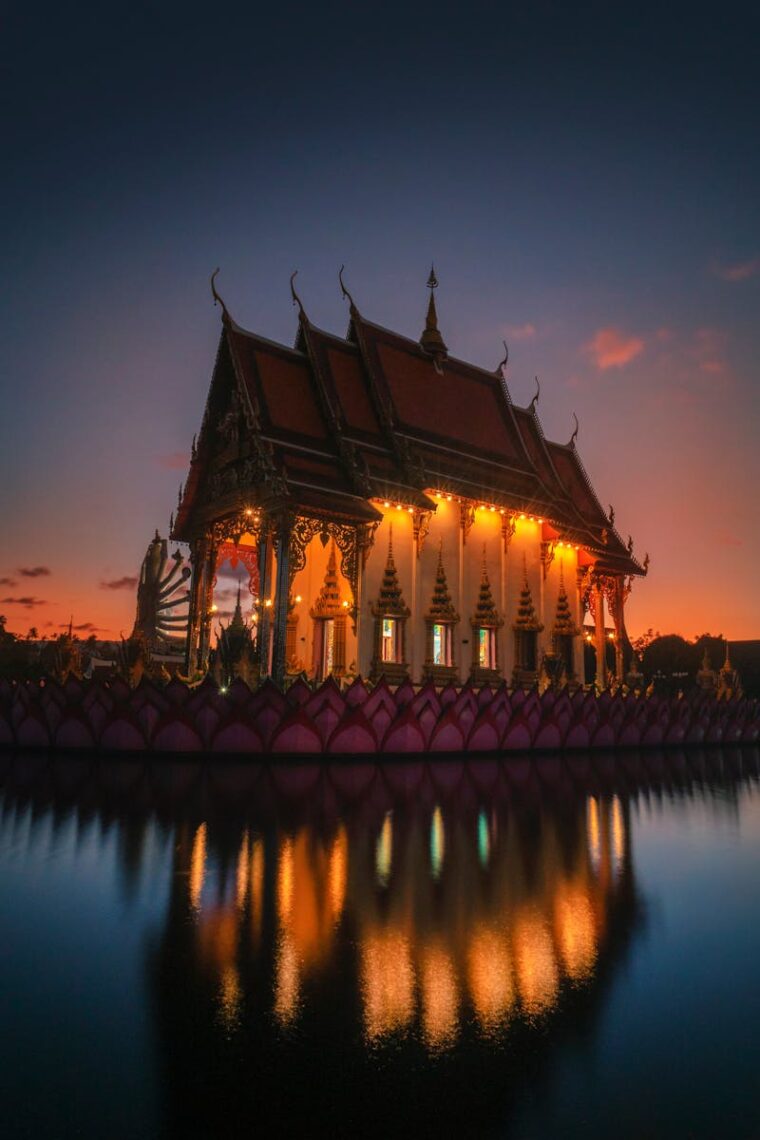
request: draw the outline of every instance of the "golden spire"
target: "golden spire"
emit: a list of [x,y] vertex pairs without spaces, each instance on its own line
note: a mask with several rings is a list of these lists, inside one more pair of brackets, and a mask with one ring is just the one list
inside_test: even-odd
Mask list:
[[315,618],[325,618],[334,617],[343,612],[338,578],[335,543],[332,539],[322,588],[315,604],[310,611],[310,617]]
[[523,558],[523,586],[521,590],[517,616],[513,626],[513,630],[526,630],[539,632],[543,630],[543,625],[539,620],[536,614],[528,581],[526,557],[524,553]]
[[426,617],[432,621],[459,622],[459,616],[454,607],[448,588],[446,576],[442,558],[442,541],[439,547],[438,563],[432,599]]
[[483,549],[483,557],[481,571],[481,579],[477,604],[471,625],[476,628],[496,628],[503,624],[494,603],[487,571],[486,554],[486,546],[484,542]]
[[576,636],[580,631],[573,620],[564,582],[563,564],[560,560],[560,570],[559,587],[554,624],[552,632],[556,636]]
[[378,600],[372,607],[373,616],[392,616],[402,618],[410,616],[410,611],[404,601],[394,561],[392,540],[393,536],[392,523],[389,528],[388,550],[386,562]]
[[433,265],[427,283],[430,294],[425,327],[420,338],[421,347],[432,356],[437,364],[447,356],[447,348],[438,327],[438,321],[434,297],[434,291],[438,286],[438,282]]

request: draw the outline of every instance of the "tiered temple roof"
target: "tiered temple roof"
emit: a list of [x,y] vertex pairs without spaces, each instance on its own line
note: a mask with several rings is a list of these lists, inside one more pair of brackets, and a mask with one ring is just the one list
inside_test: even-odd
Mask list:
[[[595,553],[599,569],[636,574],[643,573],[598,501],[573,440],[564,445],[545,439],[533,400],[528,409],[514,406],[500,368],[494,373],[448,355],[443,339],[431,341],[431,320],[437,326],[434,308],[419,343],[365,319],[351,300],[349,333],[345,339],[314,327],[299,302],[298,334],[292,349],[241,328],[223,308],[221,337],[201,434],[178,510],[173,537],[187,541],[211,519],[240,507],[244,485],[246,502],[256,506],[289,503],[306,513],[311,509],[358,522],[380,518],[370,499],[391,500],[427,509],[436,505],[425,492],[434,490],[545,518],[569,540]],[[249,467],[241,476],[240,461],[247,454]]]

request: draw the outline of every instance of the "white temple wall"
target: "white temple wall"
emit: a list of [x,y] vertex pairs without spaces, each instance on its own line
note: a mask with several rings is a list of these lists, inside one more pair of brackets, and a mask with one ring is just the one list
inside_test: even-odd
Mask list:
[[[311,675],[314,656],[314,638],[315,622],[310,616],[310,611],[317,601],[324,582],[331,543],[324,546],[317,535],[309,544],[306,550],[306,563],[304,569],[295,575],[291,589],[291,595],[294,600],[300,596],[301,602],[295,602],[293,615],[298,617],[296,636],[297,655],[307,672]],[[357,661],[357,641],[349,618],[346,629],[346,665],[348,669]],[[340,551],[336,548],[336,559],[341,600],[351,603],[351,591],[349,583],[340,572],[341,558]]]

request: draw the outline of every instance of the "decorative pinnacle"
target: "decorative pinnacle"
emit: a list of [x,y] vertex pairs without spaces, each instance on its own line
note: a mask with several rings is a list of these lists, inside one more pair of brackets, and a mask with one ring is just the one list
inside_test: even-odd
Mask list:
[[438,322],[433,291],[439,286],[433,266],[431,271],[427,284],[430,294],[425,327],[420,338],[421,347],[432,356],[437,368],[440,372],[439,362],[447,357],[447,348],[438,327]]
[[291,275],[290,280],[290,287],[293,305],[299,307],[299,316],[305,317],[305,311],[301,300],[296,291],[294,283],[299,270],[295,270]]
[[356,308],[352,295],[346,286],[343,277],[345,266],[341,265],[338,276],[339,278],[339,282],[343,298],[349,301],[350,310],[355,310]]
[[215,305],[220,305],[222,310],[222,319],[224,323],[230,320],[229,315],[224,302],[217,290],[215,284],[215,280],[220,270],[218,266],[211,275],[210,282],[211,290]]

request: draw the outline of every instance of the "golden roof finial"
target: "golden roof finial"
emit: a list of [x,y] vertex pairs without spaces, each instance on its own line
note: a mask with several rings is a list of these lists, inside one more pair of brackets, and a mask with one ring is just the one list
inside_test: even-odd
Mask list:
[[509,358],[509,349],[506,340],[503,340],[504,356],[498,365],[496,371],[497,376],[504,378]]
[[298,273],[297,269],[291,274],[290,281],[290,287],[293,306],[297,305],[299,310],[299,317],[306,318],[305,311],[301,300],[296,291],[294,283],[296,277]]
[[540,396],[540,383],[539,378],[535,375],[536,391],[531,401],[530,406],[530,410],[535,413],[536,406],[539,400]]
[[342,295],[344,299],[348,299],[351,312],[357,311],[355,303],[351,294],[345,285],[343,277],[345,266],[341,265],[338,276]]
[[226,324],[230,319],[228,311],[222,298],[218,292],[215,285],[215,280],[220,271],[218,266],[211,275],[210,282],[211,290],[215,305],[220,305],[222,310],[222,319]]

